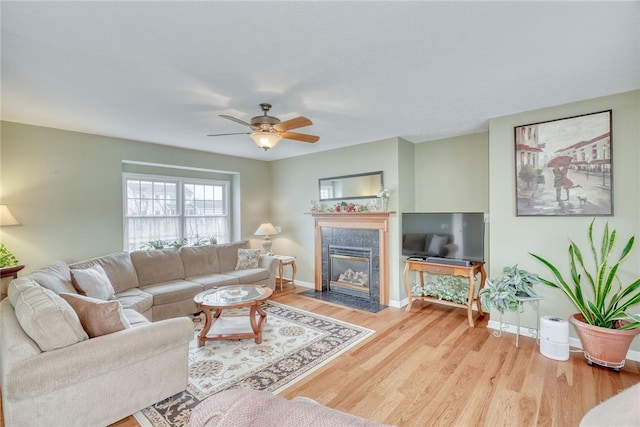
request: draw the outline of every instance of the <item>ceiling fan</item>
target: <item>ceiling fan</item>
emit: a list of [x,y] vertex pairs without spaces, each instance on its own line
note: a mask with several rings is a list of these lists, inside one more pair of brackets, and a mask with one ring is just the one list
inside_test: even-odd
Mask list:
[[260,106],[263,112],[262,116],[253,117],[249,123],[240,119],[226,115],[219,115],[221,117],[252,128],[252,132],[213,134],[206,136],[218,136],[248,134],[255,141],[259,148],[266,150],[272,148],[282,139],[288,139],[310,143],[314,143],[320,140],[318,136],[293,132],[289,132],[289,130],[298,128],[308,126],[313,124],[311,120],[302,116],[281,122],[278,118],[267,115],[272,105],[267,103],[261,103]]

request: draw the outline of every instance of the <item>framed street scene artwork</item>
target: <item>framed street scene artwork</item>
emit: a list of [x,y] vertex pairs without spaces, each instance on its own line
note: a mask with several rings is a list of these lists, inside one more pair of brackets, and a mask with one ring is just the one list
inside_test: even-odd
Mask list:
[[516,216],[608,216],[613,215],[612,122],[612,110],[514,127],[516,187]]

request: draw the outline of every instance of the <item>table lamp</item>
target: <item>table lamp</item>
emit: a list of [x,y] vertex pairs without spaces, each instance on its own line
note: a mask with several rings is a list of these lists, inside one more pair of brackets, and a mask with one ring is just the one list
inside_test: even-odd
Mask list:
[[11,213],[8,208],[7,205],[0,205],[0,226],[7,226],[20,225],[20,224]]
[[263,253],[266,255],[273,255],[273,252],[271,250],[272,242],[270,236],[278,234],[277,228],[270,223],[262,223],[258,228],[254,234],[260,236],[264,236],[262,243]]

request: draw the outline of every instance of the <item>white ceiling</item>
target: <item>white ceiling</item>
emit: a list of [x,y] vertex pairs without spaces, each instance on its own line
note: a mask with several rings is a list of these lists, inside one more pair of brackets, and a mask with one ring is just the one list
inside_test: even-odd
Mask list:
[[[418,142],[487,130],[488,118],[632,90],[640,88],[640,2],[458,2],[362,2],[271,2],[179,2],[23,2],[1,1],[2,47],[1,56],[2,120],[13,121],[265,160],[279,159],[397,136]],[[206,137],[208,133],[245,132],[248,128],[217,116],[224,113],[247,121],[260,113],[259,102],[273,103],[271,114],[285,120],[304,114],[315,124],[295,131],[321,136],[317,145],[285,140],[267,153],[257,148],[248,136]]]

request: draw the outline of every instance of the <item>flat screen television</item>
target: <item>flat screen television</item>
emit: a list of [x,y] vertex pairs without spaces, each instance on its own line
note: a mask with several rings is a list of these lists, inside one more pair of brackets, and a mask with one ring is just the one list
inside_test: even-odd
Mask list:
[[484,262],[485,213],[481,212],[447,213],[414,212],[404,212],[402,216],[402,256],[426,259],[431,258],[446,258],[458,260]]

